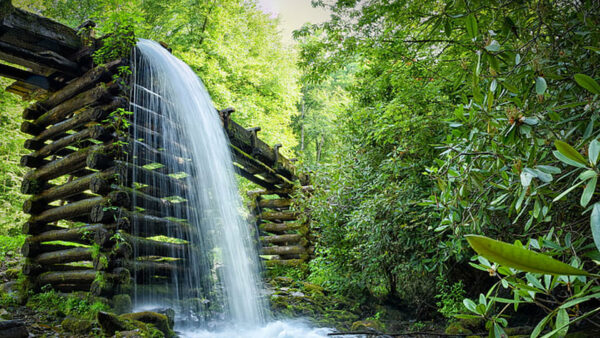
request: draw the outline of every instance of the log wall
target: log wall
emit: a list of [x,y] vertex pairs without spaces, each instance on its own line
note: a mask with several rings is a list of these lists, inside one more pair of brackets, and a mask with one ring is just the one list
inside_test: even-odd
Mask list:
[[[35,290],[49,287],[62,292],[87,291],[99,296],[109,296],[132,293],[134,282],[139,287],[168,283],[172,277],[183,272],[180,266],[168,258],[183,257],[190,249],[184,244],[176,244],[150,238],[175,231],[184,242],[195,231],[187,223],[165,218],[164,210],[175,210],[185,217],[190,207],[183,203],[169,203],[158,187],[143,184],[160,181],[177,187],[177,191],[186,192],[185,180],[170,177],[164,168],[136,168],[127,158],[134,144],[145,140],[134,140],[128,131],[120,128],[122,117],[113,113],[120,108],[130,109],[129,89],[113,79],[119,67],[129,64],[127,60],[116,60],[103,65],[92,65],[91,55],[100,42],[60,24],[13,7],[9,0],[0,0],[0,59],[10,64],[0,64],[0,75],[17,80],[6,89],[28,100],[34,98],[38,100],[24,110],[21,131],[31,136],[23,146],[31,152],[21,158],[21,164],[31,169],[23,179],[21,191],[29,196],[22,209],[31,216],[21,227],[27,237],[21,251],[26,260],[22,270]],[[298,221],[298,212],[293,210],[290,194],[294,182],[307,183],[307,178],[298,174],[291,161],[279,154],[279,146],[271,147],[257,136],[258,128],[245,129],[230,118],[234,109],[228,108],[218,112],[229,139],[237,173],[266,189],[252,194],[263,255],[270,257],[266,264],[296,265],[310,258],[313,250],[306,225]],[[138,158],[148,158],[148,164],[159,162],[172,156],[157,148],[136,147],[145,151],[137,154]],[[131,232],[133,222],[142,225],[134,237]],[[132,205],[145,205],[145,210],[133,210]],[[137,170],[136,181],[132,179],[132,170]],[[154,126],[137,126],[152,130]]]

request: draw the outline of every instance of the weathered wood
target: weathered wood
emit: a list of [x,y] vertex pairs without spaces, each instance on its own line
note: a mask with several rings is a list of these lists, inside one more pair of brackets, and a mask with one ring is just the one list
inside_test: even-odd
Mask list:
[[[176,191],[178,196],[187,196],[188,192],[188,187],[184,179],[177,179],[164,174],[125,162],[119,161],[115,161],[115,164],[118,168],[118,174],[121,180],[121,184],[124,186],[133,186],[133,171],[136,170],[136,177],[135,182],[139,183],[159,186],[162,185],[168,186],[170,195],[173,195]],[[167,197],[163,195],[155,197]]]
[[48,224],[41,226],[37,226],[39,225],[35,224],[30,228],[31,224],[29,222],[25,222],[22,226],[22,233],[25,234],[33,235],[38,234],[43,232],[52,231],[64,230],[66,228],[53,225],[48,225]]
[[168,235],[171,237],[188,240],[193,236],[200,236],[195,229],[191,228],[189,224],[148,215],[141,213],[133,213],[122,210],[118,225],[120,229],[131,229],[134,223],[136,226],[137,235],[144,237],[149,237],[159,235]]
[[45,50],[49,50],[58,53],[59,55],[66,56],[78,50],[81,46],[81,41],[74,30],[66,26],[47,18],[13,7],[10,1],[4,0],[0,4],[0,31],[5,32],[0,40],[9,44],[31,50],[34,52],[41,52]]
[[[22,126],[22,131],[26,133],[35,133],[31,135],[36,135],[35,131],[37,128],[42,129],[49,125],[61,122],[71,114],[77,110],[89,105],[96,105],[111,100],[118,91],[119,86],[113,83],[107,85],[102,83],[91,89],[79,94],[44,113],[36,119],[33,123],[25,122]],[[23,126],[29,126],[31,127],[24,128]],[[30,125],[36,126],[32,128]]]
[[289,199],[263,199],[258,202],[258,206],[262,208],[287,208],[291,206],[291,200]]
[[68,135],[51,143],[44,146],[40,149],[31,154],[25,155],[21,158],[21,165],[32,167],[27,163],[39,163],[39,160],[51,155],[55,154],[62,149],[68,146],[78,147],[82,147],[81,142],[89,139],[93,139],[101,141],[107,141],[110,137],[112,130],[104,128],[98,125],[95,125],[76,133]]
[[285,221],[296,220],[300,214],[299,212],[289,211],[272,211],[268,212],[262,212],[259,217],[263,220],[276,221]]
[[303,259],[274,259],[270,260],[266,260],[265,263],[267,267],[280,266],[286,266],[297,267],[304,263],[306,261]]
[[118,267],[123,267],[127,269],[134,274],[136,278],[145,275],[151,276],[155,275],[168,277],[174,275],[182,275],[185,273],[185,269],[184,269],[173,262],[160,262],[148,261],[132,260],[118,259],[120,260],[115,260],[113,264]]
[[104,282],[121,283],[127,283],[130,278],[129,272],[125,269],[121,269],[117,272],[110,273],[98,271],[91,269],[86,270],[60,271],[55,272],[53,271],[43,273],[36,278],[35,283],[40,287],[45,285],[68,284],[90,285],[90,290],[94,281],[99,281],[98,286],[102,285]]
[[125,98],[117,97],[112,99],[110,103],[104,105],[88,108],[70,118],[59,123],[57,123],[38,134],[37,136],[25,142],[25,149],[38,150],[44,146],[45,141],[66,136],[64,133],[69,130],[73,130],[92,122],[99,122],[106,118],[109,114],[119,108],[126,107],[127,101]]
[[0,56],[7,61],[30,68],[36,72],[43,72],[42,69],[47,68],[64,73],[70,76],[77,76],[80,72],[80,68],[77,63],[66,58],[56,53],[48,51],[37,53],[25,48],[19,47],[12,44],[0,41]]
[[261,254],[266,255],[292,255],[303,254],[307,253],[307,249],[301,246],[273,246],[269,247],[265,247],[261,248]]
[[83,270],[87,270],[91,268],[87,266],[81,266],[61,264],[49,265],[45,265],[39,264],[32,260],[28,259],[24,264],[22,268],[22,273],[27,276],[39,275],[41,273],[51,271],[64,271]]
[[101,172],[96,172],[79,178],[58,186],[54,186],[45,190],[26,201],[23,205],[28,205],[25,212],[42,209],[49,203],[58,200],[64,200],[71,196],[77,195],[81,195],[85,190],[89,189],[94,193],[98,193],[91,188],[95,178],[98,179],[112,178],[116,173],[116,168],[111,168]]
[[172,202],[146,194],[144,192],[121,186],[111,185],[111,191],[120,191],[127,194],[131,202],[132,207],[143,208],[145,213],[155,215],[162,217],[176,217],[184,219],[187,219],[191,213],[196,213],[197,209],[189,206],[188,202]]
[[[110,81],[113,73],[115,73],[118,67],[126,63],[120,59],[118,60],[112,61],[104,65],[100,65],[90,70],[81,76],[72,81],[60,90],[53,93],[47,98],[34,104],[23,111],[23,118],[32,120],[36,119],[49,110],[82,92],[90,89],[99,82]],[[62,71],[66,68],[60,67]],[[0,48],[2,48],[2,44],[0,42]]]
[[278,187],[277,186],[251,174],[244,169],[243,168],[235,167],[237,173],[241,176],[258,185],[268,189],[275,189]]
[[143,256],[153,256],[176,257],[184,257],[187,255],[188,245],[163,242],[156,241],[134,236],[121,232],[121,235],[127,243],[129,243],[134,249],[138,257]]
[[34,236],[29,237],[26,239],[26,243],[39,243],[53,241],[65,241],[83,244],[96,244],[103,246],[107,241],[104,235],[96,236],[97,233],[106,234],[110,230],[115,230],[116,226],[114,225],[94,224],[80,227],[67,229],[46,231]]
[[259,226],[260,229],[267,232],[278,233],[289,231],[297,230],[303,226],[302,224],[294,222],[278,223],[272,223],[268,222],[270,223],[261,223]]
[[[56,206],[45,203],[36,203],[30,199],[23,202],[23,212],[30,214],[38,214],[44,211],[55,208]],[[68,196],[61,200],[63,202],[75,202],[86,199],[91,198],[96,196],[90,194],[84,193],[80,193],[80,194]]]
[[21,252],[24,257],[32,257],[37,255],[41,253],[48,252],[56,251],[65,250],[72,248],[73,246],[62,245],[54,244],[43,244],[27,241],[25,241],[21,248]]
[[46,265],[67,263],[83,261],[92,261],[93,257],[92,255],[93,253],[91,248],[73,248],[64,250],[43,253],[33,258],[32,257],[32,261],[38,264],[42,265]]
[[42,225],[46,223],[52,222],[65,219],[72,219],[79,216],[84,216],[89,214],[93,206],[102,204],[107,202],[106,198],[100,197],[92,197],[92,198],[67,204],[46,210],[39,214],[31,217],[28,221],[31,224],[37,224]]
[[[300,234],[285,234],[281,235],[260,236],[260,241],[265,244],[269,244],[290,243],[297,243],[302,242],[302,240],[306,241],[302,235]],[[303,246],[305,245],[300,244]]]
[[[0,76],[5,77],[30,84],[42,89],[47,90],[52,90],[58,88],[60,85],[50,78],[27,71],[2,64],[0,64]],[[2,47],[0,42],[0,48]]]

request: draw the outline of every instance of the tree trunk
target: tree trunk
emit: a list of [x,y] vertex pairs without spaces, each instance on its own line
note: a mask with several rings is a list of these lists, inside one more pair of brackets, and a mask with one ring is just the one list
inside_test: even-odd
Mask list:
[[264,255],[293,255],[304,254],[306,253],[306,249],[304,247],[300,246],[273,246],[271,247],[265,247],[261,248],[261,254]]
[[83,261],[92,261],[92,248],[72,248],[74,249],[69,249],[51,252],[43,253],[32,259],[32,261],[41,265],[46,265],[68,263]]

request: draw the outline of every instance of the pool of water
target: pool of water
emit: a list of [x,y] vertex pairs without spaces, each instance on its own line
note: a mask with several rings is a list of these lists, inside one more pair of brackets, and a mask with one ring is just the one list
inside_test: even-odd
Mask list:
[[181,337],[190,338],[231,338],[235,337],[244,338],[316,338],[327,337],[328,333],[335,332],[330,328],[319,328],[311,327],[309,323],[301,320],[288,320],[286,321],[276,321],[270,322],[260,327],[231,327],[216,331],[200,330],[184,331],[178,332]]

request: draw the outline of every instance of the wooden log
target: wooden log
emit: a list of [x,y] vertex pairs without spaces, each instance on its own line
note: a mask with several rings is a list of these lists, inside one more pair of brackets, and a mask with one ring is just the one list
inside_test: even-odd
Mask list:
[[138,190],[116,185],[112,185],[111,187],[113,191],[118,191],[128,194],[132,207],[144,209],[144,213],[150,215],[155,215],[161,217],[167,217],[167,216],[185,219],[189,218],[192,213],[198,213],[197,209],[189,206],[188,202],[172,202],[146,194]]
[[[2,64],[0,64],[0,76],[24,82],[45,90],[54,90],[60,87],[60,84],[56,83],[53,79],[24,70],[16,68]],[[0,41],[0,48],[2,48],[2,44]]]
[[289,199],[263,199],[258,202],[258,206],[262,208],[289,208],[291,204],[291,200]]
[[118,85],[112,83],[108,85],[101,84],[70,99],[62,103],[41,115],[32,123],[24,123],[22,126],[32,125],[36,127],[22,127],[21,131],[34,135],[38,135],[34,131],[38,129],[42,130],[49,125],[61,122],[71,114],[76,111],[88,105],[97,105],[101,103],[110,101],[117,93],[119,88]]
[[87,270],[91,268],[87,266],[81,266],[61,264],[45,265],[39,264],[34,261],[28,260],[24,264],[22,268],[22,273],[27,276],[31,276],[38,275],[45,272],[52,271],[64,271],[83,270]]
[[[116,72],[117,68],[125,64],[123,60],[119,59],[110,62],[106,64],[97,66],[69,83],[60,90],[53,93],[47,98],[34,104],[23,111],[23,118],[31,120],[36,119],[49,110],[82,92],[90,89],[99,82],[103,82],[110,81],[112,74]],[[0,42],[0,48],[3,46]],[[61,67],[63,72],[65,68]]]
[[279,233],[288,231],[292,231],[300,229],[303,225],[299,223],[294,222],[278,223],[272,223],[268,222],[270,223],[261,223],[259,226],[260,229],[266,232]]
[[93,261],[93,253],[91,248],[73,248],[64,250],[43,253],[31,259],[36,263],[42,265],[47,265],[69,263],[83,261]]
[[72,246],[53,244],[44,244],[36,243],[28,241],[25,241],[21,248],[21,252],[24,257],[32,257],[37,255],[41,253],[48,252],[64,250],[70,249],[74,247]]
[[91,269],[85,270],[59,271],[52,271],[43,273],[37,277],[35,281],[38,287],[46,285],[68,284],[85,285],[90,285],[91,290],[93,282],[98,282],[98,286],[100,286],[106,282],[119,284],[122,283],[128,283],[130,279],[130,273],[125,269],[120,269],[111,273],[98,271]]
[[[102,246],[108,242],[108,238],[106,238],[106,234],[110,231],[114,231],[116,229],[116,225],[93,224],[75,228],[46,231],[34,236],[28,237],[24,243],[40,243],[54,241],[64,241],[85,244],[97,244]],[[102,235],[97,236],[98,232]]]
[[185,240],[190,240],[194,236],[199,236],[199,233],[188,224],[158,217],[148,215],[141,213],[133,213],[122,210],[118,225],[120,229],[132,229],[135,224],[136,231],[136,235],[143,237],[150,237],[160,235],[164,235]]
[[25,212],[30,213],[30,211],[42,209],[49,203],[58,200],[64,200],[71,196],[82,195],[85,190],[89,189],[94,193],[98,193],[92,189],[92,185],[95,179],[99,179],[112,178],[117,172],[115,168],[111,168],[104,171],[90,174],[58,186],[54,186],[45,190],[29,199],[24,204],[24,208]]
[[132,260],[120,259],[114,261],[114,266],[123,267],[129,270],[137,279],[142,277],[143,275],[150,276],[156,275],[161,276],[169,277],[173,275],[182,275],[186,272],[184,268],[174,262],[160,262],[148,261]]
[[25,48],[19,47],[12,44],[0,41],[0,55],[4,60],[30,68],[35,72],[40,72],[49,73],[42,70],[49,68],[55,71],[69,75],[71,77],[76,77],[81,73],[80,68],[77,63],[66,58],[56,53],[48,51],[37,53]]
[[47,224],[42,226],[34,225],[31,229],[30,226],[31,225],[29,222],[25,222],[22,226],[22,233],[24,234],[28,234],[33,235],[48,231],[63,230],[66,228],[62,227],[61,227],[53,225],[49,225]]
[[[151,148],[142,142],[131,139],[130,138],[128,141],[127,151],[135,155],[136,159],[134,160],[136,165],[141,166],[153,163],[174,163],[184,168],[189,159],[180,156],[177,152],[170,153],[165,150],[159,150]],[[175,169],[174,172],[178,172],[182,170]]]
[[81,41],[74,30],[66,26],[47,18],[13,7],[10,1],[3,0],[0,4],[0,31],[4,32],[1,41],[37,52],[44,50],[49,50],[58,53],[59,55],[66,56],[78,50],[81,46]]
[[[45,204],[40,203],[40,204],[35,203],[30,199],[23,202],[23,212],[30,214],[38,214],[47,210],[52,209],[57,207],[44,203]],[[80,201],[86,199],[92,198],[97,196],[85,193],[81,193],[79,194],[70,196],[65,198],[60,201],[62,202],[66,202],[70,203]]]
[[57,160],[51,162],[37,169],[26,174],[23,181],[22,192],[28,194],[38,193],[46,180],[47,181],[85,168],[87,156],[98,147],[89,147],[78,151]]
[[235,166],[236,172],[237,174],[241,176],[258,185],[268,189],[276,189],[277,187],[276,185],[268,182],[248,172],[242,168],[236,167]]
[[11,338],[29,338],[29,333],[27,329],[26,324],[18,320],[2,320],[0,323],[0,337]]
[[301,213],[289,211],[271,211],[269,212],[262,212],[260,215],[260,219],[264,220],[275,221],[286,221],[297,220],[297,219],[300,214]]
[[[25,155],[21,158],[21,165],[23,166],[36,167],[36,164],[40,163],[40,160],[48,156],[55,154],[62,149],[69,146],[82,148],[81,143],[86,140],[91,139],[102,141],[107,141],[111,136],[112,130],[104,128],[98,125],[95,125],[76,133],[71,134],[64,137],[44,146],[31,154]],[[90,145],[83,145],[86,147]]]
[[120,233],[124,240],[132,246],[138,257],[145,256],[153,256],[174,257],[179,258],[187,256],[188,249],[188,245],[184,244],[178,244],[151,240],[144,238],[130,235],[123,232]]
[[[124,186],[133,186],[134,182],[133,176],[133,172],[136,171],[136,175],[135,182],[138,183],[147,184],[155,186],[159,186],[163,185],[170,187],[168,191],[169,195],[164,196],[172,196],[175,192],[180,196],[187,196],[188,192],[188,187],[184,179],[177,179],[167,175],[126,162],[119,161],[115,161],[115,165],[118,169],[118,174],[121,180],[120,184]],[[155,196],[159,198],[163,196]]]
[[298,267],[298,266],[302,265],[305,261],[304,259],[274,259],[270,260],[266,260],[265,263],[267,267],[282,266]]
[[65,132],[70,130],[74,130],[89,123],[102,121],[112,112],[119,108],[123,108],[127,105],[127,101],[125,98],[115,97],[107,104],[88,108],[70,118],[59,123],[57,123],[38,134],[37,136],[25,142],[25,149],[38,150],[44,146],[45,141],[52,139],[63,137]]
[[[306,239],[300,234],[285,234],[281,235],[260,236],[260,241],[264,244],[269,244],[290,243],[298,243],[302,242],[302,240],[306,241]],[[299,244],[303,247],[305,245]]]
[[134,125],[132,129],[132,138],[143,144],[152,148],[159,149],[163,149],[174,150],[176,154],[187,154],[188,150],[186,146],[169,139],[165,139],[160,132],[156,132],[150,129],[138,125]]
[[305,254],[307,251],[307,249],[301,246],[273,246],[269,247],[265,247],[261,248],[261,254],[264,255],[292,255]]

